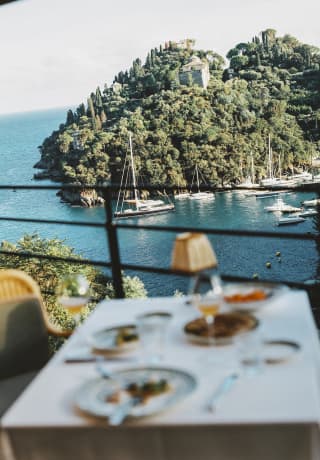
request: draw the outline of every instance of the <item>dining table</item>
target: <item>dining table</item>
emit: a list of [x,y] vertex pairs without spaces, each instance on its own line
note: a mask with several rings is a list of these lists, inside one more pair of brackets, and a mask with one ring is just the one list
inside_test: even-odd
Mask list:
[[[268,299],[251,314],[258,320],[260,365],[256,369],[245,366],[239,357],[238,340],[212,344],[199,343],[185,333],[185,325],[200,315],[184,296],[105,300],[99,303],[91,314],[58,351],[4,415],[1,421],[2,455],[5,460],[89,460],[93,459],[128,460],[207,460],[211,459],[228,460],[320,460],[319,424],[320,416],[320,354],[318,333],[306,291],[284,287],[281,293]],[[126,370],[158,368],[189,375],[192,383],[189,392],[171,405],[150,415],[140,416],[129,416],[117,426],[110,425],[110,418],[92,409],[87,411],[81,404],[81,396],[88,382],[99,381],[102,385],[110,385],[110,378],[100,376],[101,368],[112,377]],[[122,353],[92,353],[92,337],[105,329],[126,325],[136,325],[138,315],[153,312],[169,312],[172,317],[166,328],[164,341],[156,364],[146,364],[148,350],[138,344]],[[281,344],[292,344],[288,354],[282,352]],[[210,400],[219,393],[215,407],[210,409]],[[227,389],[230,376],[236,376],[235,382]]]

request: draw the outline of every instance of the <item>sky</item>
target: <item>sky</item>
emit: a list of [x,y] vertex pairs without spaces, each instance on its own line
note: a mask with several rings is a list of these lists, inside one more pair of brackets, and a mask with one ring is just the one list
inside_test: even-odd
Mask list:
[[89,94],[99,86],[110,85],[118,72],[129,68],[135,58],[139,57],[143,62],[150,49],[170,40],[176,41],[186,38],[195,38],[196,48],[212,50],[224,56],[236,43],[251,41],[252,37],[267,28],[274,28],[279,36],[289,33],[303,42],[320,47],[320,30],[319,26],[320,0],[305,0],[301,2],[285,0],[161,0],[157,2],[149,0],[20,0],[0,7],[0,114],[60,107],[75,107],[86,101]]

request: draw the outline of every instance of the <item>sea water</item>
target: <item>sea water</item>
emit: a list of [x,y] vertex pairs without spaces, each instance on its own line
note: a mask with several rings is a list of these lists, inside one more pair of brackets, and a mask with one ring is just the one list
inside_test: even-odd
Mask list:
[[[318,279],[320,274],[319,253],[320,246],[311,241],[300,241],[276,238],[255,238],[232,236],[215,235],[210,237],[218,259],[221,274],[250,277],[258,275],[261,279],[299,281]],[[282,227],[277,226],[278,215],[264,211],[264,207],[273,203],[276,198],[258,199],[254,196],[246,197],[244,192],[229,191],[216,193],[214,201],[177,200],[175,204],[175,212],[123,220],[122,222],[150,225],[155,225],[226,229],[236,230],[241,229],[301,233],[319,233],[320,221],[318,216],[314,216],[297,225]],[[33,179],[33,174],[38,171],[32,167],[40,159],[39,144],[65,121],[67,108],[0,116],[0,184],[24,185],[53,184],[49,180],[37,181]],[[27,190],[0,190],[0,216],[96,222],[105,222],[104,207],[92,208],[73,207],[60,201],[54,190],[31,191]],[[1,221],[0,230],[0,241],[5,240],[15,242],[25,234],[37,232],[41,237],[53,238],[58,237],[84,257],[104,261],[110,260],[106,233],[104,229],[63,225],[36,224]],[[176,234],[170,231],[162,232],[157,231],[121,229],[119,233],[121,259],[123,263],[169,268],[173,243]],[[186,292],[188,284],[187,279],[180,277],[138,272],[127,274],[139,276],[144,282],[149,295],[172,295],[176,289]],[[288,205],[300,206],[303,200],[314,198],[316,193],[293,193],[283,196]]]

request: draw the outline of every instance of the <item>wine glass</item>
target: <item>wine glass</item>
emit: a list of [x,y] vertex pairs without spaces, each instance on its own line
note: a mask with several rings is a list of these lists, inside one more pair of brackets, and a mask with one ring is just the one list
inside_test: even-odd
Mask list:
[[222,297],[222,293],[211,290],[204,294],[198,293],[193,294],[193,304],[195,308],[199,311],[206,322],[208,333],[208,344],[210,343],[216,315],[218,314],[221,307],[223,298]]
[[67,310],[73,317],[76,324],[80,322],[81,313],[84,308],[88,303],[90,299],[90,286],[89,282],[85,276],[80,274],[69,274],[60,279],[57,288],[57,294],[58,300],[61,306]]

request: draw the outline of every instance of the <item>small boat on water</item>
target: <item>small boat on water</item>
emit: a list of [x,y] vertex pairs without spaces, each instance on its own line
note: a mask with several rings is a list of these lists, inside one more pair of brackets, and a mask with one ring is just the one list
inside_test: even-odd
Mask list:
[[175,193],[174,198],[179,200],[181,199],[185,199],[190,197],[190,193],[188,192],[184,192],[180,193],[176,194]]
[[307,200],[302,202],[303,206],[311,207],[314,206],[320,205],[320,199],[314,199],[310,200]]
[[216,198],[212,192],[197,192],[195,193],[190,194],[189,198],[192,200],[213,201],[211,200],[213,200]]
[[313,216],[318,214],[318,211],[317,211],[313,209],[309,209],[309,210],[304,211],[298,215],[301,217],[308,217]]
[[272,212],[284,212],[282,213],[291,212],[297,212],[302,211],[302,208],[295,207],[287,204],[284,202],[282,198],[277,198],[277,199],[274,205],[268,206],[264,208],[265,211]]
[[199,174],[198,166],[196,165],[195,169],[197,188],[198,186],[198,192],[190,192],[189,197],[189,199],[193,200],[210,201],[214,200],[215,198],[215,196],[213,192],[207,191],[200,191],[200,187]]
[[253,194],[257,197],[255,198],[268,198],[274,196],[278,196],[281,194],[287,194],[291,193],[291,191],[285,190],[279,190],[275,191],[262,191],[256,192]]
[[290,216],[288,217],[284,217],[279,219],[278,221],[278,225],[286,225],[297,224],[302,222],[306,220],[304,217],[296,216]]

